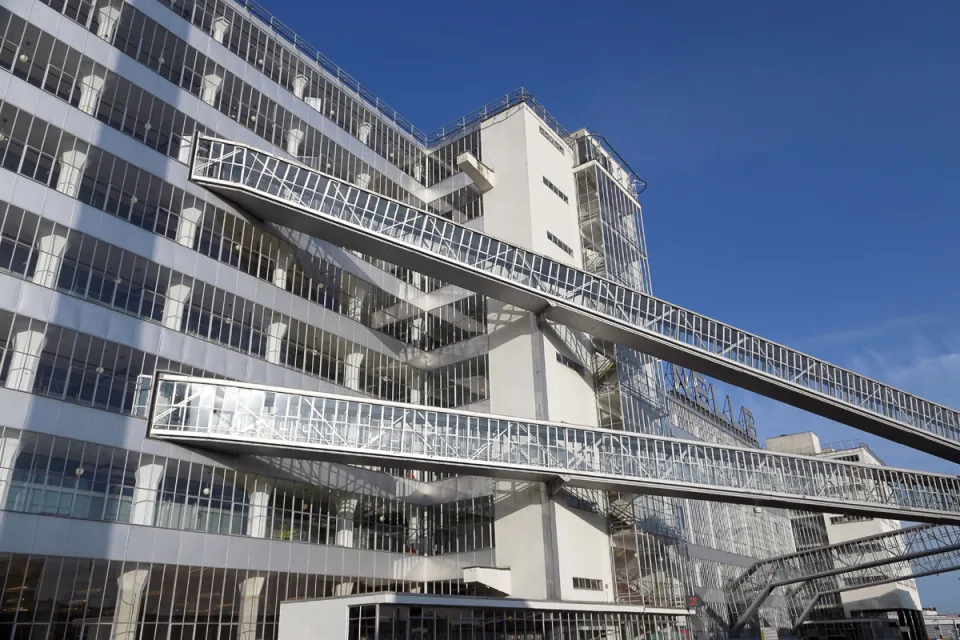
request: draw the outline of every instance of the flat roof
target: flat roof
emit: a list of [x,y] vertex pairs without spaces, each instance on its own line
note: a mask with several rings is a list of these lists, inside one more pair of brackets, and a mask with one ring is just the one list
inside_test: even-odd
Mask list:
[[288,600],[281,603],[290,605],[317,602],[330,603],[334,601],[342,602],[344,606],[383,604],[405,605],[425,607],[522,609],[529,610],[641,614],[656,615],[691,616],[696,612],[691,609],[599,602],[521,599],[513,598],[497,598],[466,596],[445,596],[425,594],[384,592],[380,593],[298,600]]

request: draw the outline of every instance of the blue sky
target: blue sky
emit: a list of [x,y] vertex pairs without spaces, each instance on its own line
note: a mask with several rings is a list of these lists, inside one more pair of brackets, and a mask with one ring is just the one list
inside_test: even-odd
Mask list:
[[[419,127],[430,131],[517,87],[527,86],[568,129],[584,126],[605,135],[651,185],[642,198],[656,294],[670,300],[952,406],[960,407],[960,290],[956,284],[960,210],[960,4],[952,0],[811,2],[500,2],[464,3],[416,2],[317,3],[306,0],[261,0],[283,20]],[[861,436],[857,432],[734,389],[734,397],[753,408],[763,437],[812,428],[827,442]],[[869,437],[864,438],[889,464],[958,474],[957,466]],[[958,573],[921,581],[923,603],[960,612]]]

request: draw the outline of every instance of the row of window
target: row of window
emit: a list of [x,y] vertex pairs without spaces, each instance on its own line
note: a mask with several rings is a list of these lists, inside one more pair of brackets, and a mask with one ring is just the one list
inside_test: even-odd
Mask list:
[[561,199],[566,203],[569,204],[569,197],[565,194],[548,179],[543,175],[543,183]]
[[[406,580],[363,578],[360,566],[337,567],[329,574],[283,572],[111,560],[96,558],[5,554],[0,557],[0,587],[5,595],[4,614],[0,623],[0,636],[17,640],[42,637],[48,640],[121,636],[143,640],[246,640],[250,638],[276,640],[281,602],[379,592],[415,592],[429,594],[461,594],[465,591],[461,579],[422,583]],[[222,562],[221,550],[204,551],[210,563]],[[134,608],[139,614],[129,615]]]
[[[199,280],[194,279],[89,235],[54,224],[20,208],[0,202],[0,269],[33,281],[165,326],[342,385],[346,385],[384,399],[410,401],[411,389],[420,389],[423,374],[393,358]],[[56,254],[49,251],[56,244]]]
[[557,351],[556,356],[557,361],[567,367],[575,371],[582,376],[586,373],[584,366],[578,362],[558,352]]
[[573,589],[588,590],[603,591],[603,585],[602,580],[579,577],[572,577]]
[[[421,207],[422,202],[367,164],[351,154],[304,121],[218,64],[125,1],[118,19],[105,26],[93,21],[84,25],[121,51],[179,87],[189,92],[262,138],[312,164],[319,170],[353,181],[361,174],[367,175],[367,188]],[[41,51],[28,51],[30,41],[25,39],[20,48],[29,55],[43,56]],[[53,7],[59,0],[46,0]],[[26,31],[35,31],[36,27],[28,25]],[[294,147],[291,136],[295,136],[297,142]],[[141,112],[141,117],[148,117],[149,113]],[[100,11],[93,14],[99,21]]]
[[571,256],[575,255],[574,254],[572,247],[571,247],[561,240],[550,231],[548,229],[547,234],[548,239],[566,253]]
[[[0,7],[0,65],[19,77],[85,111],[108,125],[181,162],[187,163],[192,136],[197,133],[217,134],[122,77],[111,72],[6,10]],[[348,306],[365,311],[389,308],[398,302],[395,298],[378,288],[370,286],[326,261],[318,260],[317,268],[330,274],[315,283],[296,267],[288,289],[346,315]],[[429,205],[428,210],[460,222],[482,216],[482,200],[475,186],[468,186]],[[447,326],[447,322],[436,322],[443,314],[428,316],[432,325],[420,334],[433,336],[424,342],[424,347],[431,348],[463,340],[476,335],[457,325]],[[23,64],[17,55],[24,42],[36,42],[33,57]],[[342,305],[328,299],[332,282],[337,289]],[[406,333],[401,329],[390,335],[398,338]],[[267,238],[268,243],[281,244],[278,239]],[[342,155],[345,151],[338,147],[333,151]],[[234,224],[246,224],[238,217]]]
[[[0,429],[0,441],[7,447],[16,446],[12,469],[0,469],[0,473],[12,478],[3,508],[9,511],[118,522],[227,535],[253,536],[251,514],[257,518],[258,537],[423,555],[464,552],[493,547],[493,508],[492,495],[436,505],[420,506],[393,498],[347,493],[330,488],[253,476],[230,469],[171,459],[28,431],[5,428]],[[136,484],[140,469],[150,469],[155,475],[155,487]],[[149,510],[134,504],[137,486],[152,504]],[[269,494],[259,511],[253,511],[251,493]]]
[[0,140],[3,167],[56,187],[62,192],[160,235],[180,240],[181,215],[192,216],[200,230],[186,244],[206,255],[270,282],[278,268],[290,269],[283,287],[296,295],[353,318],[370,326],[373,312],[385,317],[377,324],[388,328],[387,334],[399,339],[409,338],[407,324],[421,324],[417,338],[408,344],[434,348],[472,337],[486,330],[486,313],[475,314],[470,322],[462,321],[457,309],[445,309],[429,314],[423,311],[405,312],[396,322],[388,316],[401,300],[321,259],[311,256],[310,276],[298,260],[286,260],[280,240],[267,234],[242,218],[210,204],[114,156],[81,141],[8,104],[0,106],[3,136]]

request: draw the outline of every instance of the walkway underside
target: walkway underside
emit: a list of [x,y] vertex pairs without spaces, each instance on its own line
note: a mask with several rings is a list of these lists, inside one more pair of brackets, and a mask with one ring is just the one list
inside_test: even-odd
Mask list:
[[910,527],[760,561],[754,564],[728,586],[727,591],[732,610],[738,614],[738,618],[731,628],[731,632],[738,632],[755,614],[776,588],[800,583],[786,599],[794,603],[796,594],[812,585],[856,583],[859,579],[903,579],[905,567],[909,570],[912,562],[928,557],[960,552],[960,526],[926,524]]
[[893,518],[936,523],[960,523],[960,478],[799,456],[664,437],[486,415],[169,374],[157,374],[149,428],[150,437],[240,454],[252,453],[383,466],[446,471],[466,475],[476,475],[707,500]]
[[196,143],[190,179],[234,202],[260,218],[370,254],[544,316],[562,324],[681,365],[800,408],[926,452],[960,463],[960,414],[954,411],[746,332],[501,241],[426,212],[396,202],[245,145],[202,137]]

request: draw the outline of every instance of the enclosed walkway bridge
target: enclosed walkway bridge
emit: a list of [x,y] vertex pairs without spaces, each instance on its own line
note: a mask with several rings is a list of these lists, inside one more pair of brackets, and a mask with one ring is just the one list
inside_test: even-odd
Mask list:
[[826,594],[844,590],[844,585],[855,585],[848,588],[904,580],[932,566],[944,566],[960,556],[960,526],[922,524],[756,562],[726,587],[731,608],[739,615],[730,632],[737,633],[744,627],[776,589],[797,584],[786,597],[787,602],[796,602],[803,592],[821,593]]
[[439,471],[612,490],[746,504],[905,519],[920,522],[960,524],[960,478],[658,436],[407,405],[376,400],[161,373],[154,380],[149,422],[150,437],[237,454],[245,453]]
[[265,220],[383,258],[393,264],[420,271],[574,328],[660,358],[856,428],[956,462],[960,462],[960,413],[757,336],[500,240],[248,146],[233,142],[198,136],[191,164],[191,179]]

